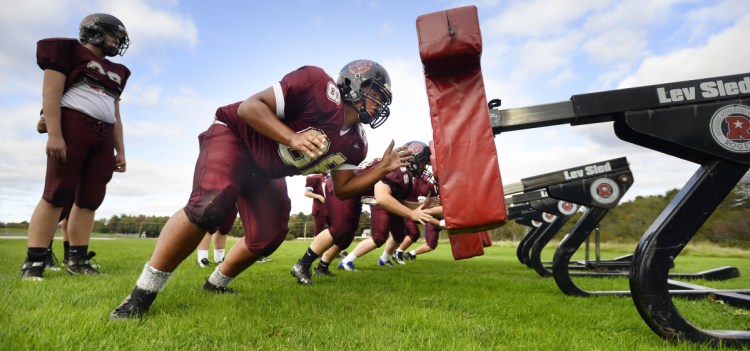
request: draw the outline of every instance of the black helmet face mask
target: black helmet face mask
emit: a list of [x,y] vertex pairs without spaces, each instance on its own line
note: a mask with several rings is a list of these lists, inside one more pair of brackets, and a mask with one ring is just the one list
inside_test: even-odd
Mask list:
[[[371,80],[364,89],[360,87],[360,92],[362,104],[358,111],[361,123],[369,124],[373,129],[378,127],[386,121],[390,114],[389,106],[391,102],[391,98],[387,89],[377,81]],[[378,106],[376,111],[373,116],[368,110],[368,104],[372,104]]]

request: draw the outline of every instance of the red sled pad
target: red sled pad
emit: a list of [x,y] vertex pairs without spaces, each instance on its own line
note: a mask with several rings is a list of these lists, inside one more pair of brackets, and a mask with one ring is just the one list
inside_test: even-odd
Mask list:
[[488,247],[492,246],[492,240],[491,235],[489,231],[485,231],[480,233],[481,234],[480,236],[482,243],[483,247]]
[[454,235],[449,235],[449,240],[453,257],[456,260],[466,259],[483,255],[484,253],[483,233],[464,233],[466,234]]
[[491,127],[480,63],[482,45],[476,6],[467,6],[419,16],[416,23],[419,40],[420,56],[423,63],[433,131],[433,148],[435,159],[432,165],[434,171],[439,177],[439,191],[443,206],[445,223],[449,234],[478,232],[500,226],[508,220],[497,154]]

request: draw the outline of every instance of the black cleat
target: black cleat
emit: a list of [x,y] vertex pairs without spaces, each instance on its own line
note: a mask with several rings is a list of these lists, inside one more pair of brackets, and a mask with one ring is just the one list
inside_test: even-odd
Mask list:
[[408,252],[405,252],[403,258],[404,256],[404,260],[406,260],[411,261],[416,260],[417,256],[412,254]]
[[235,294],[236,292],[233,288],[223,287],[217,286],[209,282],[208,278],[207,277],[202,287],[204,289],[203,290],[214,293],[221,294]]
[[211,284],[212,283],[208,281],[207,277],[205,283],[203,283],[203,290],[217,294],[234,294],[238,293],[233,289],[225,286],[219,286]]
[[333,277],[337,276],[335,274],[331,272],[329,268],[324,268],[319,265],[314,269],[314,274],[317,275],[332,277]]
[[296,278],[299,284],[309,285],[313,285],[313,282],[311,278],[310,269],[310,265],[304,265],[298,262],[291,268],[291,275]]
[[208,259],[207,258],[203,258],[195,263],[202,268],[208,267],[211,265]]
[[35,262],[26,260],[21,269],[21,279],[25,281],[43,281],[43,274],[46,264],[44,261]]
[[70,257],[66,264],[66,273],[73,275],[100,275],[101,273],[90,263],[90,259],[94,257],[97,254],[91,250],[85,257]]
[[401,265],[405,264],[404,259],[404,252],[402,251],[397,251],[392,254],[392,256],[394,260],[397,264],[401,264]]
[[59,265],[59,262],[56,256],[52,250],[49,250],[46,258],[45,261],[48,269],[52,271],[60,271],[61,269]]
[[142,319],[144,314],[148,311],[150,307],[157,295],[157,292],[152,292],[135,287],[130,294],[126,298],[109,316],[111,320]]

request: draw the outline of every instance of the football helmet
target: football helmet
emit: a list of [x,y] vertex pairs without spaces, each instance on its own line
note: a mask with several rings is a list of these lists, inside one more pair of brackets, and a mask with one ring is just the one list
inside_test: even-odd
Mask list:
[[[124,25],[121,21],[112,15],[100,13],[96,13],[87,16],[82,20],[79,26],[79,38],[82,43],[90,43],[101,47],[106,56],[114,56],[118,55],[123,56],[130,43],[128,35]],[[116,48],[108,47],[103,44],[105,32],[118,39],[118,44]]]
[[[424,173],[426,166],[431,163],[430,158],[431,153],[430,149],[428,145],[420,141],[410,141],[405,144],[406,148],[413,156],[409,161],[407,168],[413,172],[415,176],[420,176]],[[425,163],[425,167],[420,167],[421,163]]]
[[[389,106],[392,98],[390,77],[385,69],[379,64],[373,61],[367,60],[355,60],[344,66],[341,71],[337,80],[337,85],[340,90],[343,101],[354,107],[356,102],[361,102],[361,106],[357,109],[361,123],[368,124],[374,129],[383,124],[390,114]],[[367,111],[367,101],[379,105],[378,109],[374,116]],[[373,91],[380,92],[374,95]]]

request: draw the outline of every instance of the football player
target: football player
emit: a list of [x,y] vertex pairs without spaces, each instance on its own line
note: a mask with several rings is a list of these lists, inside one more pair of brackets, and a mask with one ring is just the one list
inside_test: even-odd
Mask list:
[[315,225],[314,230],[314,236],[323,231],[327,222],[327,213],[325,203],[326,199],[324,189],[326,181],[329,177],[328,172],[321,174],[313,174],[306,177],[306,185],[304,195],[309,198],[313,199],[312,210],[311,214],[314,218]]
[[130,74],[128,68],[106,58],[124,54],[130,43],[127,32],[122,22],[114,16],[98,13],[84,17],[79,26],[79,38],[54,38],[40,40],[37,44],[37,65],[44,70],[42,102],[48,141],[46,146],[47,162],[45,186],[42,197],[34,210],[29,224],[27,256],[21,270],[22,280],[42,280],[49,243],[53,237],[64,206],[73,203],[68,224],[70,246],[66,272],[70,274],[100,274],[88,261],[88,245],[96,211],[105,197],[106,187],[114,172],[125,172],[126,166],[122,121],[120,116],[119,101]]
[[[431,198],[433,201],[439,199],[432,196],[437,194],[436,187],[432,180],[431,172],[424,170],[421,176],[413,177],[413,189],[410,195],[405,201],[410,202],[417,202],[422,198]],[[412,244],[418,240],[421,234],[416,222],[404,219],[406,235],[401,243],[395,251],[392,256],[395,262],[399,264],[405,264],[405,260],[413,260],[414,256],[405,252]],[[425,224],[425,239],[433,250],[437,245],[437,235],[441,229],[431,224]],[[391,236],[386,243],[386,249],[395,245],[389,241],[393,241]],[[436,215],[442,211],[442,208],[434,208],[432,214]]]
[[309,285],[313,284],[311,277],[310,268],[316,259],[320,257],[319,265],[314,270],[316,275],[334,277],[335,275],[328,268],[335,258],[352,243],[359,224],[362,206],[360,194],[349,199],[341,200],[332,193],[332,186],[331,179],[327,178],[325,187],[327,220],[330,226],[316,235],[306,252],[291,269],[291,275],[295,277],[300,284]]
[[[405,144],[406,148],[412,156],[409,160],[408,166],[393,170],[374,186],[373,193],[377,205],[372,207],[372,237],[364,240],[357,245],[354,250],[339,263],[339,268],[350,271],[355,270],[354,261],[358,258],[383,245],[391,234],[396,244],[401,243],[406,235],[404,225],[404,218],[424,224],[426,222],[439,225],[439,221],[432,216],[442,212],[441,207],[425,208],[426,204],[431,201],[420,203],[411,203],[405,201],[413,191],[412,178],[421,176],[430,161],[430,150],[426,143],[418,141],[412,141]],[[397,245],[386,249],[377,262],[378,266],[394,266],[390,258]],[[377,166],[377,161],[372,164]]]
[[291,203],[287,193],[285,176],[331,171],[333,193],[341,199],[351,198],[369,188],[385,174],[404,165],[409,156],[391,142],[383,155],[383,162],[366,173],[355,174],[356,167],[367,155],[367,143],[363,123],[374,128],[382,124],[390,114],[391,82],[387,71],[378,63],[368,60],[356,60],[344,66],[335,82],[323,69],[312,66],[304,66],[285,75],[280,81],[242,101],[218,108],[212,125],[203,133],[200,151],[195,169],[192,193],[186,206],[176,212],[163,227],[152,256],[146,264],[131,293],[109,316],[113,319],[140,318],[147,311],[178,265],[194,250],[206,231],[213,231],[221,222],[230,207],[237,205],[245,233],[244,244],[234,245],[225,259],[204,282],[203,289],[217,293],[233,293],[228,286],[237,276],[260,258],[274,252],[287,236]]

